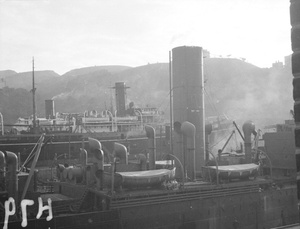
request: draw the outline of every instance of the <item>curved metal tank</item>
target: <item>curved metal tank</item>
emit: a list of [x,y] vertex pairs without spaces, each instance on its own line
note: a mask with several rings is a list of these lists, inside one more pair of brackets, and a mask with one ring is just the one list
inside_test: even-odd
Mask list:
[[[178,122],[182,123],[187,121],[195,125],[196,129],[195,144],[196,148],[195,152],[196,170],[197,174],[201,173],[201,168],[205,163],[205,124],[204,101],[204,91],[203,68],[203,56],[201,47],[191,46],[180,46],[182,47],[177,47],[172,50],[172,77],[173,83],[172,87],[173,99],[173,123]],[[180,153],[175,150],[174,153],[179,158],[181,158]],[[178,147],[173,147],[173,149],[180,148]]]

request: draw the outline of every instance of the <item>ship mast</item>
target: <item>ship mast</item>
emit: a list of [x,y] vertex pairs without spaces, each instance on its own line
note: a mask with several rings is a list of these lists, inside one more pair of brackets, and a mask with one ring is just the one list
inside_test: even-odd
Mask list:
[[32,63],[32,92],[33,98],[32,96],[33,102],[33,130],[35,134],[36,131],[36,111],[35,96],[35,89],[36,91],[35,85],[34,70],[34,58],[33,56]]

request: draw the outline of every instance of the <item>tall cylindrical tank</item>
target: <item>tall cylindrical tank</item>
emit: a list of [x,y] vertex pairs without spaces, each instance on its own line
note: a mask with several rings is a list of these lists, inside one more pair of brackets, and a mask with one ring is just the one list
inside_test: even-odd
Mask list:
[[116,82],[115,85],[115,91],[116,105],[117,115],[122,117],[126,115],[126,90],[127,88],[125,82]]
[[[191,46],[180,46],[182,47],[177,47],[172,50],[172,75],[173,83],[172,87],[173,97],[173,123],[178,122],[182,123],[187,121],[195,125],[196,129],[195,143],[196,147],[196,153],[195,157],[196,167],[196,172],[198,175],[201,171],[201,166],[205,165],[205,124],[204,101],[204,91],[203,68],[203,56],[201,47]],[[181,152],[175,152],[181,147],[174,147],[174,153],[177,157]]]
[[54,119],[55,117],[55,111],[54,104],[54,100],[50,99],[49,100],[45,100],[45,114],[47,119]]

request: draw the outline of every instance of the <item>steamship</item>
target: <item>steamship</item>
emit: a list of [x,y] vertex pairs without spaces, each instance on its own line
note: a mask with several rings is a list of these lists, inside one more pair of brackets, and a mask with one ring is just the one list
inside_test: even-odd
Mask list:
[[[231,228],[272,228],[290,225],[299,226],[299,216],[297,202],[296,163],[289,161],[288,168],[282,168],[272,156],[273,152],[268,150],[269,165],[273,168],[264,169],[262,159],[258,156],[265,150],[256,148],[255,140],[257,133],[254,122],[246,121],[242,128],[244,145],[243,150],[244,156],[237,162],[225,157],[216,157],[209,150],[209,138],[212,128],[205,125],[203,87],[202,48],[193,46],[174,47],[170,61],[172,72],[172,82],[173,110],[171,119],[174,124],[170,131],[170,150],[162,156],[155,137],[155,129],[148,124],[145,128],[147,138],[146,151],[141,151],[136,160],[131,160],[126,146],[120,143],[114,142],[112,155],[108,158],[100,140],[89,138],[87,143],[82,145],[77,163],[71,165],[57,164],[57,178],[51,182],[52,190],[46,193],[38,190],[35,184],[35,165],[40,152],[43,135],[40,140],[29,173],[19,171],[18,159],[15,153],[7,151],[0,152],[1,180],[1,196],[0,227],[11,228],[99,228],[212,228],[216,229]],[[24,199],[33,200],[26,208],[27,221],[23,220],[24,214],[11,210],[15,205],[17,209]],[[40,205],[39,201],[46,207],[42,216],[38,215]],[[271,138],[263,136],[265,146],[272,144]],[[295,152],[290,152],[284,156],[295,157]],[[5,216],[5,207],[11,211]]]
[[[165,136],[164,119],[162,114],[157,108],[153,107],[135,108],[132,101],[127,107],[126,102],[126,89],[128,88],[124,82],[115,82],[116,102],[116,110],[112,111],[106,110],[99,113],[95,110],[78,113],[55,113],[55,105],[53,100],[45,100],[45,118],[32,117],[26,118],[19,118],[15,124],[2,126],[2,134],[0,137],[0,150],[7,150],[20,153],[21,159],[24,161],[31,151],[42,133],[46,133],[45,138],[49,140],[43,147],[43,151],[41,156],[41,160],[53,160],[55,155],[50,152],[55,152],[58,156],[63,155],[72,159],[82,145],[82,141],[87,141],[87,137],[92,137],[102,141],[103,147],[108,151],[112,151],[113,141],[120,141],[128,147],[132,153],[140,152],[146,140],[144,125],[150,125],[156,128],[157,136],[161,142],[161,146],[165,145],[164,140]],[[4,127],[11,127],[10,133],[3,133]]]

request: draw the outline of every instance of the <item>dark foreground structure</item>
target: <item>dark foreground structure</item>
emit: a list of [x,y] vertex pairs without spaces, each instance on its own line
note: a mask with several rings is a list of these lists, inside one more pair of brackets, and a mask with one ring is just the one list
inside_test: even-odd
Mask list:
[[292,56],[292,73],[294,77],[293,81],[293,85],[294,89],[293,88],[294,108],[294,117],[296,125],[295,132],[296,157],[297,169],[298,174],[297,178],[298,188],[298,198],[300,198],[300,174],[299,176],[300,168],[300,112],[300,101],[299,103],[300,97],[300,0],[291,0],[290,11],[291,27],[292,25],[291,34],[291,43],[293,53]]

